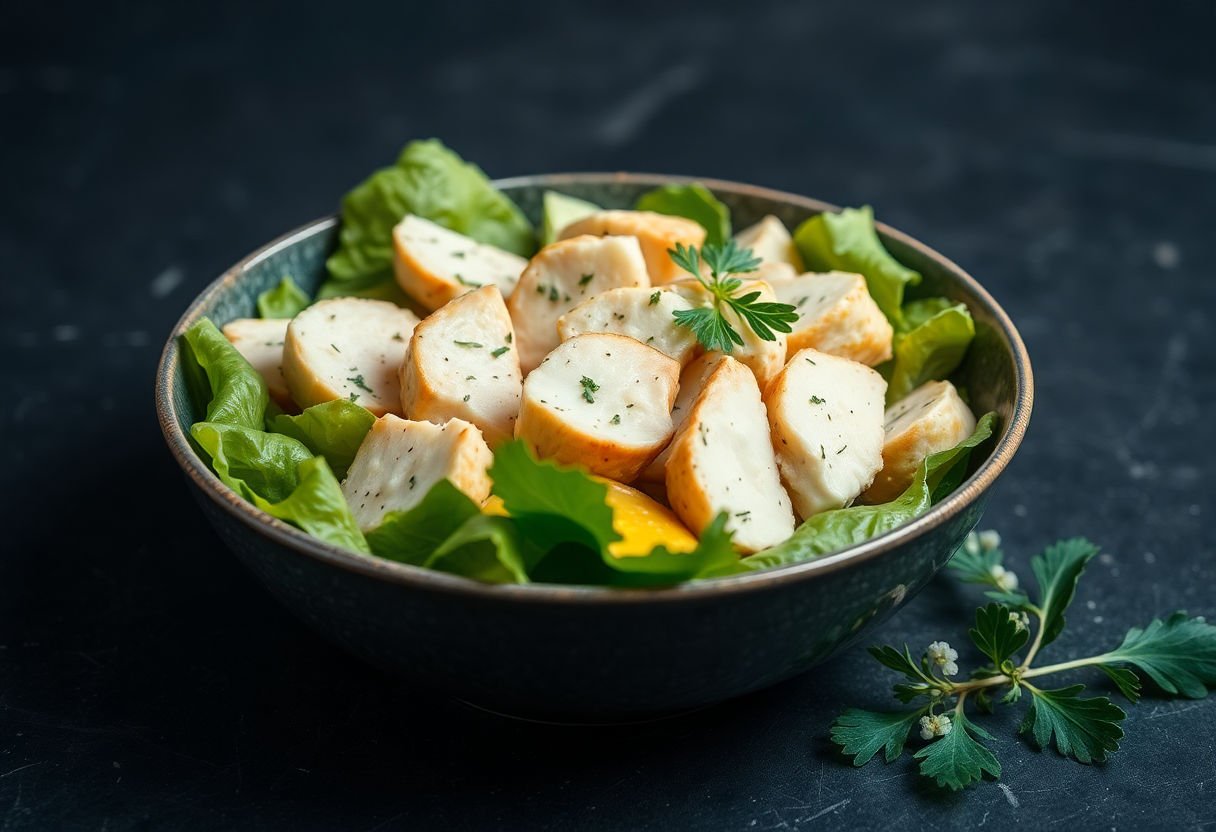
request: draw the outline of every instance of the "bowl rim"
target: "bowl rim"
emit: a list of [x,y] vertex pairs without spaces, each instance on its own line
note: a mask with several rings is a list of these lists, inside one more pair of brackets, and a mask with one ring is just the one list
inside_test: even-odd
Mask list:
[[[386,582],[487,601],[507,603],[626,604],[704,601],[730,594],[756,592],[811,580],[877,558],[923,535],[955,516],[987,490],[1010,462],[1024,438],[1033,406],[1034,388],[1030,359],[1024,344],[1008,315],[976,279],[954,262],[907,234],[876,221],[877,232],[939,263],[966,286],[1009,343],[1012,351],[1016,389],[1012,413],[989,457],[961,486],[919,518],[876,537],[821,558],[745,574],[690,582],[660,589],[627,589],[598,586],[543,584],[489,584],[463,577],[352,552],[324,542],[260,510],[223,484],[194,450],[178,423],[172,392],[179,369],[179,336],[202,316],[203,306],[234,283],[251,267],[295,243],[337,225],[338,217],[331,215],[300,226],[262,246],[227,269],[192,301],[170,332],[158,362],[155,389],[156,410],[162,432],[174,458],[201,493],[254,532],[326,565]],[[517,176],[493,181],[495,188],[534,187],[559,189],[564,186],[615,183],[651,187],[698,182],[713,191],[780,202],[819,212],[841,210],[831,203],[770,188],[705,177],[623,172],[576,172]]]

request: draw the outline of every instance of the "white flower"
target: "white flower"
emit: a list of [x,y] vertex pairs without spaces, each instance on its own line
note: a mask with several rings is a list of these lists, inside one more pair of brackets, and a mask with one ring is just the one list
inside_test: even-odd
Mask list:
[[981,546],[978,535],[974,532],[969,532],[964,541],[963,548],[968,554],[974,556],[979,554],[981,550]]
[[986,551],[991,551],[999,548],[1001,543],[1001,538],[998,532],[994,530],[988,530],[978,533],[978,542],[980,547]]
[[922,739],[930,740],[936,737],[942,737],[949,733],[952,727],[951,721],[948,715],[930,715],[921,717],[920,722],[920,734]]
[[1026,630],[1029,626],[1029,618],[1027,613],[1023,612],[1017,612],[1011,611],[1009,614],[1009,620],[1014,623],[1018,631]]
[[957,674],[959,669],[956,663],[959,654],[945,642],[934,642],[927,648],[927,655],[930,662],[939,668],[944,676],[953,676]]
[[998,564],[991,567],[990,572],[997,587],[1002,590],[1007,591],[1015,590],[1019,584],[1018,575]]

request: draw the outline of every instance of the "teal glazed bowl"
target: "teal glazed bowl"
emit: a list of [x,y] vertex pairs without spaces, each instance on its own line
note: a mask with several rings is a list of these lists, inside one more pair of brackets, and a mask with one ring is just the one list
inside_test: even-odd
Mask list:
[[[945,295],[970,307],[978,334],[955,380],[966,388],[977,413],[994,409],[1000,416],[998,436],[972,458],[970,476],[954,493],[923,516],[887,534],[821,559],[755,573],[651,591],[535,584],[498,586],[356,554],[325,544],[253,507],[220,483],[188,442],[188,427],[202,416],[191,403],[181,369],[178,336],[203,315],[221,324],[255,314],[255,297],[288,273],[310,292],[318,287],[337,236],[336,218],[307,224],[249,255],[204,290],[179,320],[165,345],[156,380],[156,408],[167,445],[186,475],[190,490],[221,538],[279,600],[326,638],[413,683],[490,710],[522,717],[571,722],[630,721],[697,708],[761,689],[805,671],[860,638],[909,600],[950,558],[981,517],[990,487],[1012,459],[1026,431],[1033,399],[1031,367],[1024,345],[1007,315],[976,281],[950,260],[896,230],[878,225],[883,242],[898,259],[924,275],[916,295]],[[538,222],[543,191],[550,188],[609,207],[630,207],[640,193],[662,184],[692,180],[659,175],[592,173],[520,177],[495,182]],[[701,180],[729,207],[740,229],[772,213],[792,228],[808,217],[836,207],[804,197],[723,181]]]

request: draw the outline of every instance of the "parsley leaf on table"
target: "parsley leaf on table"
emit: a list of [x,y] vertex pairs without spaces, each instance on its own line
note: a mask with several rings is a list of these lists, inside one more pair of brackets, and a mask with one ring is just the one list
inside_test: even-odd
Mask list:
[[1081,763],[1102,762],[1108,753],[1113,753],[1119,749],[1118,740],[1125,736],[1119,724],[1127,714],[1106,697],[1080,698],[1085,685],[1078,684],[1056,690],[1043,690],[1027,685],[1032,694],[1032,707],[1027,713],[1019,729],[1021,733],[1030,733],[1038,748],[1047,748],[1054,736],[1056,749],[1063,755],[1072,757]]
[[953,712],[949,730],[940,738],[923,747],[914,754],[914,758],[921,760],[920,773],[931,778],[940,786],[956,791],[980,779],[986,773],[999,778],[1001,766],[993,754],[971,734],[987,740],[994,739],[988,732],[971,722],[960,708]]
[[[1018,589],[1018,576],[1005,567],[998,534],[971,534],[954,558],[952,569],[963,581],[993,587],[986,594],[997,602],[978,608],[969,636],[989,662],[959,679],[958,654],[947,642],[934,641],[917,660],[907,647],[873,646],[869,652],[878,662],[908,679],[893,686],[893,694],[901,703],[924,702],[918,709],[888,714],[848,708],[833,724],[830,737],[860,767],[884,749],[887,763],[899,758],[913,724],[927,744],[914,753],[921,773],[944,788],[958,790],[986,776],[1000,777],[1001,765],[981,741],[992,737],[968,717],[964,703],[974,702],[978,711],[992,714],[996,704],[1009,705],[1019,702],[1024,688],[1031,698],[1019,729],[1041,750],[1053,745],[1060,754],[1083,763],[1101,762],[1119,749],[1126,713],[1105,696],[1083,697],[1084,684],[1044,690],[1028,680],[1090,666],[1103,671],[1132,703],[1139,700],[1141,682],[1135,670],[1147,674],[1163,693],[1201,699],[1216,682],[1216,626],[1178,611],[1163,621],[1155,618],[1146,628],[1131,628],[1120,646],[1106,653],[1043,666],[1033,664],[1040,650],[1058,637],[1065,627],[1065,613],[1075,594],[1080,577],[1099,548],[1081,538],[1058,541],[1030,561],[1039,589],[1035,599]],[[1030,648],[1019,662],[1018,655],[1029,642]]]

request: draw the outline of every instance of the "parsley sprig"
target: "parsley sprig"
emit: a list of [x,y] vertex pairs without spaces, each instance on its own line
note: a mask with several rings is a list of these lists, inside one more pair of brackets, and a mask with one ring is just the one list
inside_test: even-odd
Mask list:
[[921,774],[954,791],[988,776],[1000,777],[1001,765],[982,741],[994,739],[965,711],[968,701],[980,712],[992,713],[996,704],[1010,705],[1029,693],[1030,703],[1019,729],[1039,750],[1054,745],[1059,753],[1083,763],[1100,762],[1119,749],[1125,711],[1105,696],[1083,697],[1084,684],[1048,690],[1029,680],[1083,667],[1101,669],[1132,704],[1140,699],[1142,672],[1165,694],[1202,699],[1216,682],[1216,626],[1181,612],[1129,631],[1120,646],[1099,655],[1041,666],[1032,665],[1040,651],[1060,635],[1081,574],[1099,549],[1082,537],[1058,542],[1031,560],[1039,592],[1035,598],[1018,589],[1017,575],[1005,568],[997,534],[970,535],[949,565],[963,581],[985,585],[991,603],[978,609],[969,636],[986,661],[964,681],[956,681],[958,653],[945,642],[935,642],[916,660],[905,644],[902,651],[886,645],[869,649],[875,660],[907,678],[893,687],[894,696],[903,704],[918,703],[917,709],[900,712],[876,712],[849,708],[832,724],[831,739],[860,767],[881,751],[889,764],[900,756],[914,727],[926,743],[915,754]]
[[[711,296],[711,306],[675,311],[673,315],[677,323],[690,329],[707,350],[729,353],[737,346],[744,346],[744,339],[723,312],[730,308],[761,340],[776,341],[776,332],[788,333],[792,331],[791,324],[799,319],[795,307],[782,303],[759,301],[762,292],[755,290],[736,295],[744,283],[734,275],[754,272],[762,261],[749,249],[739,249],[733,239],[721,245],[707,244],[700,250],[677,243],[675,249],[668,249],[668,256],[682,269],[695,277]],[[710,279],[705,279],[701,273],[701,261],[709,267]]]

